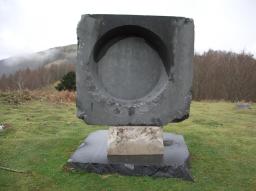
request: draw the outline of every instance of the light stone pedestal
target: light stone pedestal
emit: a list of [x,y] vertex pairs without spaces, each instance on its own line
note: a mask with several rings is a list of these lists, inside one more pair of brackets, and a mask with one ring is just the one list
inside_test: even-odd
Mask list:
[[114,126],[109,128],[108,135],[108,143],[107,154],[110,155],[163,155],[164,153],[163,136],[163,131],[161,127],[155,126]]

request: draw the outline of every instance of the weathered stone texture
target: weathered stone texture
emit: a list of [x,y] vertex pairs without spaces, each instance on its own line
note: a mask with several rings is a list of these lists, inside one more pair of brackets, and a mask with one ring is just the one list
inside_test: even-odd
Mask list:
[[78,64],[76,65],[77,89],[77,113],[78,117],[84,120],[89,124],[109,125],[116,126],[122,125],[149,126],[159,126],[167,124],[169,122],[176,122],[188,118],[191,99],[192,77],[192,62],[194,51],[194,27],[193,20],[187,18],[177,17],[151,16],[121,15],[83,15],[77,29],[78,41]]
[[161,127],[153,126],[121,126],[117,127],[110,127],[108,133],[108,155],[161,155],[164,153],[163,136],[163,131]]

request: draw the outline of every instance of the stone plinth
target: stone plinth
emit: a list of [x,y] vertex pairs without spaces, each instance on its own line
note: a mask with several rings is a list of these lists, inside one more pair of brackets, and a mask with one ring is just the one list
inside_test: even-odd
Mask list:
[[108,130],[100,130],[90,134],[80,146],[74,153],[68,161],[68,165],[72,168],[82,171],[87,172],[92,172],[101,174],[110,173],[118,173],[124,175],[148,176],[161,177],[172,177],[181,178],[187,180],[193,180],[191,176],[188,168],[189,162],[189,152],[186,144],[182,135],[178,135],[169,133],[164,133],[164,143],[167,143],[164,146],[164,151],[163,155],[136,155],[138,156],[130,155],[108,155],[107,152]]
[[153,126],[120,126],[116,127],[110,127],[108,133],[108,155],[161,155],[164,153],[163,136],[163,131],[161,127]]

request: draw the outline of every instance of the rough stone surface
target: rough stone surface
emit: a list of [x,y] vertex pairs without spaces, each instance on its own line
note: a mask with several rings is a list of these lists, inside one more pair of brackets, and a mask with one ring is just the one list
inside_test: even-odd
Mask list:
[[164,133],[164,142],[172,143],[169,145],[164,147],[164,154],[162,155],[120,156],[107,156],[107,147],[108,131],[104,130],[100,130],[90,134],[75,152],[68,161],[68,165],[72,168],[83,171],[88,172],[92,172],[101,174],[108,173],[119,173],[125,175],[149,176],[162,177],[172,177],[181,178],[187,180],[193,180],[189,172],[189,152],[184,140],[183,136],[169,133]]
[[151,16],[119,15],[83,15],[77,29],[78,41],[78,64],[76,65],[77,87],[77,113],[78,117],[84,120],[89,124],[97,124],[119,126],[119,125],[160,126],[171,122],[175,122],[183,120],[188,117],[191,98],[192,76],[192,64],[194,41],[194,27],[193,20],[187,18],[177,17]]
[[153,126],[120,126],[116,127],[110,127],[108,133],[108,146],[107,151],[108,155],[161,155],[164,153],[163,136],[163,131],[161,127]]

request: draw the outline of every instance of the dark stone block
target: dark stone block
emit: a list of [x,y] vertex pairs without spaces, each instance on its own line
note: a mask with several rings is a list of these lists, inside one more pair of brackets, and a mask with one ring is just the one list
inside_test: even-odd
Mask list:
[[191,19],[179,17],[147,16],[121,15],[83,15],[77,29],[78,39],[78,63],[76,67],[77,79],[77,113],[78,117],[84,120],[89,124],[116,125],[156,125],[160,126],[172,122],[182,121],[188,117],[191,98],[192,76],[192,64],[194,40],[194,25]]
[[181,178],[187,180],[193,180],[189,172],[188,166],[189,160],[189,153],[187,147],[183,138],[183,136],[169,133],[164,133],[164,142],[169,143],[165,146],[164,155],[157,155],[123,156],[107,156],[107,130],[101,130],[90,134],[75,152],[68,161],[68,165],[71,167],[81,171],[99,173],[99,174],[110,173],[119,173],[123,175],[151,176],[158,177],[172,177]]

